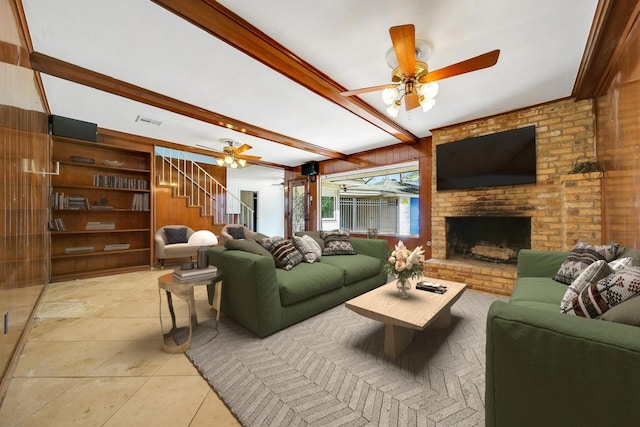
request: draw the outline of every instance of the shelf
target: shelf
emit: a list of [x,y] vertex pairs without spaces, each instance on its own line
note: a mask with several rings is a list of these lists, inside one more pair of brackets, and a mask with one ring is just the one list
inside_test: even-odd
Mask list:
[[69,188],[87,190],[98,190],[102,191],[103,190],[113,191],[136,192],[143,193],[152,191],[149,189],[132,189],[128,188],[108,187],[86,186],[77,185],[69,184],[52,184],[52,188]]
[[[115,145],[55,136],[52,140],[52,160],[61,162],[60,175],[51,178],[51,221],[62,220],[67,229],[63,231],[50,231],[51,252],[50,279],[55,281],[97,276],[149,268],[152,261],[153,243],[151,210],[132,210],[132,206],[150,208],[153,202],[152,177],[154,157],[152,148],[134,143],[125,147],[119,145],[121,141],[114,141]],[[88,222],[108,222],[116,224],[120,229],[84,229]],[[65,253],[66,248],[92,247],[96,250],[83,252]],[[130,249],[104,250],[105,245],[128,244]],[[78,158],[92,159],[94,163],[84,163],[71,160]],[[104,165],[108,161],[121,162],[122,166]],[[100,209],[101,205],[113,207],[112,209]],[[68,209],[69,205],[81,209]],[[101,186],[107,183],[114,186]],[[95,205],[98,209],[90,209]],[[62,206],[66,209],[56,209]]]
[[80,212],[103,213],[120,212],[131,213],[141,213],[150,212],[150,210],[136,210],[119,208],[109,209],[96,209],[93,208],[89,209],[52,209],[52,212],[57,213],[76,213]]
[[66,160],[59,160],[60,165],[67,165],[75,167],[82,167],[96,169],[113,171],[114,172],[142,173],[150,173],[150,170],[146,169],[131,168],[125,167],[109,166],[101,164],[92,164],[77,162]]
[[145,232],[150,232],[150,229],[146,228],[141,228],[139,229],[111,229],[89,230],[80,230],[72,231],[68,230],[62,231],[51,231],[51,235],[68,235],[89,234],[112,233],[122,233]]
[[86,252],[81,252],[70,254],[65,254],[51,255],[51,260],[57,259],[80,258],[94,256],[115,255],[127,253],[141,252],[146,251],[150,251],[150,248],[142,248],[138,249],[114,250],[109,251],[101,250],[97,250]]

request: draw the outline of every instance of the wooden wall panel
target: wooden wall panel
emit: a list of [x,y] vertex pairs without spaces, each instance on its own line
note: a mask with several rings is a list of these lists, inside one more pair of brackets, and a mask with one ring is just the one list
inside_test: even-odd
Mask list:
[[614,76],[608,84],[607,93],[597,99],[597,158],[601,166],[605,170],[603,184],[603,241],[617,241],[624,246],[640,248],[640,91],[640,22],[636,21],[622,47],[622,51],[610,75]]
[[49,250],[49,239],[47,230],[49,177],[29,172],[28,170],[51,170],[52,166],[49,158],[50,142],[47,133],[47,118],[33,72],[19,63],[19,56],[10,54],[12,52],[25,51],[26,48],[12,4],[9,0],[0,0],[0,41],[3,47],[0,54],[0,172],[0,198],[3,209],[1,222],[0,255],[0,321],[8,313],[9,326],[7,335],[0,330],[0,370],[2,381],[0,385],[0,400],[5,391],[16,354],[34,308],[48,278]]

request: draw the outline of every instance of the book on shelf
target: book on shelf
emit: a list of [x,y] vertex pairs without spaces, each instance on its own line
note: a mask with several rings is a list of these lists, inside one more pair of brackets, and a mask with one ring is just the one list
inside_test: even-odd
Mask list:
[[149,193],[134,193],[132,200],[131,210],[138,211],[147,211],[150,209],[149,198]]
[[62,218],[54,218],[48,222],[48,226],[50,231],[66,231],[66,227]]
[[181,281],[205,280],[214,278],[218,274],[216,266],[210,266],[204,269],[195,269],[197,268],[187,270],[179,269],[174,269],[173,276],[176,281]]
[[96,249],[92,246],[85,246],[83,247],[71,247],[65,248],[65,254],[70,254],[88,252],[92,252]]
[[85,227],[85,230],[110,230],[115,229],[115,222],[111,221],[88,221]]
[[122,250],[130,249],[130,244],[128,243],[122,243],[118,244],[105,244],[104,249],[105,251]]

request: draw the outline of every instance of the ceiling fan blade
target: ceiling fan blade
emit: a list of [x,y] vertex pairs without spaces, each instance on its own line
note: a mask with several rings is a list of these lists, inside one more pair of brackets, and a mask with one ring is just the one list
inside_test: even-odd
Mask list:
[[253,147],[247,144],[244,144],[232,151],[236,154],[240,154],[252,148]]
[[420,79],[420,83],[426,83],[444,79],[470,72],[490,67],[496,64],[501,50],[498,49],[452,65],[430,72]]
[[388,84],[371,87],[364,88],[353,90],[343,92],[339,93],[343,96],[348,96],[359,95],[359,94],[371,92],[378,91],[382,90],[386,88],[390,88],[398,86],[397,82],[392,84]]
[[260,156],[242,155],[237,157],[243,159],[250,161],[258,161],[262,158]]
[[415,27],[411,23],[406,25],[390,27],[389,31],[393,46],[401,72],[406,76],[411,76],[415,74]]
[[404,100],[405,106],[407,111],[411,110],[420,106],[418,94],[414,92],[408,95],[405,95]]

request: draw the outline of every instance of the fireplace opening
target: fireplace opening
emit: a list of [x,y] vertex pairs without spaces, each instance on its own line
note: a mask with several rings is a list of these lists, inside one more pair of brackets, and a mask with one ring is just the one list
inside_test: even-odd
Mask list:
[[499,263],[516,263],[518,250],[531,247],[531,217],[526,217],[446,217],[447,258],[470,258]]

